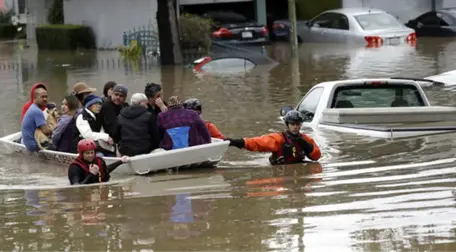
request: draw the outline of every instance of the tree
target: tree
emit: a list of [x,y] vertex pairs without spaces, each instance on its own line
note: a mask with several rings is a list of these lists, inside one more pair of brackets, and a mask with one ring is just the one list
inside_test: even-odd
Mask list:
[[157,0],[157,23],[159,36],[160,48],[160,57],[162,65],[177,65],[183,63],[183,59],[181,50],[180,46],[179,35],[177,24],[176,13],[174,7],[174,0]]

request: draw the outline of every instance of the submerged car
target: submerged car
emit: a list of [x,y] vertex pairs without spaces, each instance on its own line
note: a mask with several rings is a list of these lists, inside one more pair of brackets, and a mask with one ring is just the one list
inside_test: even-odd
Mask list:
[[244,16],[240,14],[234,12],[217,11],[207,12],[201,16],[205,18],[210,18],[214,22],[212,35],[211,36],[213,40],[222,41],[228,43],[247,43],[264,44],[269,42],[269,33],[267,27],[258,23],[258,22],[249,20]]
[[[280,39],[289,40],[291,25],[289,20],[285,19],[278,19],[280,20],[275,20],[272,25],[272,29],[271,32],[275,39],[280,40]],[[305,25],[307,21],[305,20],[297,20],[297,27],[302,26],[300,25]],[[298,35],[298,42],[302,42],[301,38]]]
[[396,19],[396,18],[383,10],[366,8],[343,8],[341,9],[336,9],[323,12],[312,19],[297,27],[299,39],[305,42],[319,42],[342,43],[360,43],[370,47],[386,45],[395,45],[408,43],[410,44],[416,42],[416,35],[414,30],[407,27]]
[[259,65],[265,65],[274,66],[278,64],[278,62],[270,58],[266,53],[263,47],[244,47],[242,48],[238,46],[228,45],[218,42],[213,42],[211,55],[200,58],[194,61],[191,65],[192,68],[195,73],[234,73],[250,71]]
[[430,11],[425,13],[414,19],[408,21],[405,25],[410,28],[414,29],[417,37],[427,36],[430,37],[437,37],[456,36],[456,9],[444,9],[437,11]]

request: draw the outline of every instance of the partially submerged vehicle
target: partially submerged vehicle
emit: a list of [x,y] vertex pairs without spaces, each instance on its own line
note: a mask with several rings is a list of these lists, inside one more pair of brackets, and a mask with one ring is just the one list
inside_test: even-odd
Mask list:
[[[151,172],[173,168],[179,169],[203,167],[215,167],[222,159],[228,148],[229,142],[213,138],[212,143],[184,148],[158,152],[130,157],[130,162],[122,165],[112,172],[115,174],[121,174],[132,175],[136,174],[143,175],[147,174]],[[2,153],[7,154],[19,153],[24,154],[30,153],[23,144],[16,142],[21,136],[21,132],[17,132],[0,138],[0,144],[2,147]],[[78,154],[61,152],[48,150],[41,150],[43,151],[33,153],[42,159],[51,161],[66,165],[68,165],[76,158]],[[108,165],[121,159],[118,157],[105,157],[104,159]]]
[[442,86],[452,86],[456,85],[456,70],[452,70],[452,71],[443,72],[443,73],[431,76],[425,77],[424,79],[428,80],[432,80],[432,81],[441,83]]
[[260,65],[276,66],[279,63],[267,56],[264,47],[252,46],[246,46],[242,47],[238,46],[234,46],[218,42],[213,42],[212,47],[212,52],[210,56],[209,55],[196,60],[190,65],[195,73],[236,73],[249,71]]
[[[302,99],[295,109],[301,112],[305,119],[303,126],[318,129],[330,130],[339,132],[352,133],[374,137],[385,138],[400,138],[443,133],[456,131],[456,107],[436,106],[431,105],[420,85],[415,80],[384,78],[382,79],[358,79],[323,82],[312,87]],[[293,107],[285,105],[280,111],[281,117]]]

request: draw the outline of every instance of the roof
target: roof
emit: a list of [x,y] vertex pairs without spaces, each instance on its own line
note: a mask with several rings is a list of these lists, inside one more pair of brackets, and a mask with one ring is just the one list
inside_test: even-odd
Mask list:
[[336,12],[341,13],[347,15],[356,15],[372,13],[386,13],[386,11],[380,9],[370,8],[356,7],[352,7],[354,8],[343,8],[328,10],[323,13],[330,12]]
[[372,81],[370,82],[377,81],[385,81],[403,84],[408,84],[416,86],[420,86],[415,81],[411,80],[405,80],[386,78],[363,78],[359,79],[339,80],[323,82],[316,85],[314,86],[332,86],[348,84],[355,84],[362,83],[368,81]]

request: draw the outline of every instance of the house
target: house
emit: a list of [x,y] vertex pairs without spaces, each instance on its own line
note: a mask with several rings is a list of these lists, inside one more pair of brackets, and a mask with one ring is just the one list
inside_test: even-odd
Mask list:
[[[116,48],[123,44],[123,33],[146,26],[156,27],[157,0],[111,0],[107,1],[99,0],[64,0],[64,22],[67,24],[81,24],[91,26],[96,36],[97,48]],[[2,0],[5,1],[25,1],[27,13],[27,38],[33,41],[36,39],[35,34],[36,27],[43,24],[47,24],[48,11],[52,5],[53,0]],[[176,11],[178,16],[180,6],[197,5],[204,5],[226,3],[235,4],[238,2],[249,2],[253,3],[251,11],[255,13],[256,18],[259,23],[266,24],[266,1],[281,1],[279,0],[176,0]]]
[[[156,27],[157,0],[64,0],[64,21],[68,24],[82,24],[91,26],[96,36],[97,48],[116,48],[123,44],[123,33],[146,26]],[[420,14],[433,9],[456,7],[456,0],[340,0],[340,6],[345,7],[369,7],[382,9],[396,16],[404,23]],[[236,5],[240,6],[261,24],[266,24],[268,15],[279,7],[283,7],[287,5],[288,0],[176,0],[176,12],[178,16],[181,9],[191,6],[194,8],[210,8],[215,9],[218,5],[222,9],[227,6],[231,7]],[[28,13],[27,18],[27,37],[32,40],[35,40],[35,27],[39,25],[47,23],[47,13],[52,4],[53,0],[0,0],[6,2],[16,2],[25,1],[25,5]],[[283,2],[283,6],[276,2]]]

